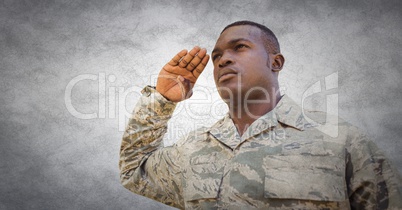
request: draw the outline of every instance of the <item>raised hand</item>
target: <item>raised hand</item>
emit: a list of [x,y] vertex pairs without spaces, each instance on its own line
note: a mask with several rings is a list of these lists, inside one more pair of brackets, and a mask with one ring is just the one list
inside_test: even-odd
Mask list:
[[206,66],[209,60],[209,56],[205,48],[201,48],[197,46],[189,52],[186,50],[182,50],[167,63],[161,70],[158,77],[156,88],[156,90],[169,100],[174,102],[178,102],[186,99],[192,96],[192,89],[199,76],[202,72]]

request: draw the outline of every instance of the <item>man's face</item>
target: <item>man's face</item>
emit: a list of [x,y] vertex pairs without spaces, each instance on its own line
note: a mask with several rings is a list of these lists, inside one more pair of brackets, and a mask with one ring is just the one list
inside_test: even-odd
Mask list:
[[277,82],[277,76],[272,72],[269,60],[269,55],[266,51],[261,35],[260,29],[256,27],[248,25],[242,25],[240,26],[234,26],[227,29],[221,34],[217,41],[211,56],[214,64],[214,76],[215,82],[222,99],[227,100],[232,100],[241,96],[242,100],[253,99],[260,99],[267,95],[264,91],[274,87]]

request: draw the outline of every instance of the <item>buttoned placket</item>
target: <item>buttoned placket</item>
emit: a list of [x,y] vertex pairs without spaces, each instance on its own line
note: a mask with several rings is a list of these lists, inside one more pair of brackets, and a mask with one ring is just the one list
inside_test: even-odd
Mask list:
[[[234,167],[236,164],[233,160],[242,149],[242,145],[249,140],[254,137],[259,135],[268,129],[271,130],[267,132],[273,132],[273,128],[277,123],[274,109],[271,113],[269,113],[261,119],[256,120],[246,131],[243,136],[240,136],[237,130],[232,122],[225,122],[229,124],[229,126],[225,126],[224,122],[218,126],[227,130],[222,130],[218,129],[210,133],[219,143],[224,149],[228,155],[223,168],[223,173],[220,186],[219,187],[218,198],[217,203],[220,209],[224,209],[222,205],[228,202],[235,202],[229,200],[233,194],[230,182],[231,171],[236,170]],[[222,197],[222,195],[228,196],[230,197]],[[225,134],[230,134],[226,137]]]

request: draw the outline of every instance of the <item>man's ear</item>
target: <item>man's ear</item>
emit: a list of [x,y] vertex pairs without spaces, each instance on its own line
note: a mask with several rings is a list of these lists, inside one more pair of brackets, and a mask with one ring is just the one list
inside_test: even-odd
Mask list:
[[282,70],[285,60],[283,55],[280,53],[276,53],[278,54],[273,54],[271,55],[272,67],[272,71],[276,72],[280,72],[278,71]]

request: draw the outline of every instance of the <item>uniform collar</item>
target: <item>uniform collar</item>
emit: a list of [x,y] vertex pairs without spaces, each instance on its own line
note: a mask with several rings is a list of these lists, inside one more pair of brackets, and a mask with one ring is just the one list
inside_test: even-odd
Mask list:
[[233,148],[235,146],[233,142],[228,142],[228,140],[235,140],[239,143],[249,138],[259,134],[264,131],[270,128],[278,125],[278,122],[285,125],[290,126],[299,130],[303,131],[307,121],[304,119],[301,107],[298,105],[290,98],[286,95],[283,95],[275,108],[269,112],[259,118],[251,124],[242,137],[240,137],[234,124],[229,114],[226,114],[225,117],[210,128],[209,131],[213,136],[223,143]]
[[304,117],[304,113],[303,115],[302,109],[299,105],[286,95],[283,95],[281,99],[275,108],[276,110],[276,114],[278,121],[285,125],[293,127],[299,130],[303,131],[306,124],[308,124],[307,120]]

